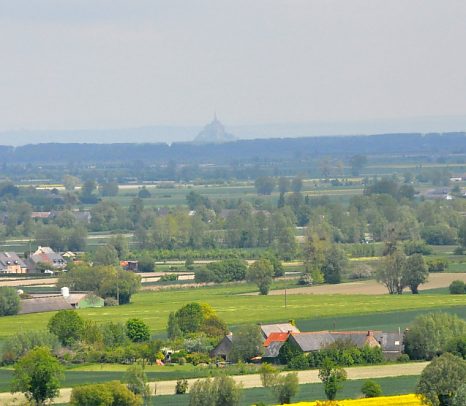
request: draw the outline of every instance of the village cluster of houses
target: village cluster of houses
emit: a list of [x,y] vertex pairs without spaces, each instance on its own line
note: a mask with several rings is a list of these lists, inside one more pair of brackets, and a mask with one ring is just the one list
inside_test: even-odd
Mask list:
[[36,251],[31,253],[24,259],[14,252],[0,252],[0,274],[16,274],[37,273],[47,271],[47,273],[52,273],[55,271],[65,269],[68,261],[72,260],[75,256],[73,252],[58,253],[49,247],[43,247],[39,246]]
[[[403,348],[403,332],[362,331],[331,331],[301,332],[293,323],[276,323],[272,324],[261,324],[260,328],[263,340],[263,353],[259,358],[263,361],[277,364],[280,350],[287,341],[305,354],[321,350],[333,343],[344,340],[351,343],[358,348],[362,348],[368,346],[372,348],[377,347],[381,348],[384,358],[392,360],[396,359],[402,354]],[[228,333],[221,341],[211,352],[211,356],[222,358],[226,361],[230,361],[230,355],[233,347],[234,337],[234,333]]]

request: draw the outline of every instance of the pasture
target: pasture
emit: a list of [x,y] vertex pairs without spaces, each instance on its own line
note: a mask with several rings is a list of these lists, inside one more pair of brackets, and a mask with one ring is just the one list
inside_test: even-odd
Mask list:
[[[121,322],[134,317],[141,318],[149,325],[153,333],[160,334],[164,332],[169,314],[187,303],[195,301],[209,303],[230,326],[247,323],[269,322],[293,319],[310,320],[322,318],[348,316],[414,310],[423,310],[466,306],[466,295],[373,295],[330,295],[304,294],[288,295],[285,308],[285,296],[273,296],[241,295],[257,291],[256,286],[249,284],[239,284],[237,285],[203,287],[161,291],[146,291],[134,295],[131,304],[122,306],[77,310],[82,317],[101,323],[110,321]],[[45,329],[48,321],[54,312],[0,317],[0,341],[17,332],[33,329]]]
[[[396,395],[414,393],[418,378],[418,376],[402,376],[397,377],[373,379],[380,384],[385,395]],[[244,389],[242,399],[240,404],[245,406],[262,402],[265,404],[275,404],[276,401],[271,390],[266,388],[251,388]],[[312,401],[326,398],[323,389],[323,385],[319,383],[310,383],[306,384],[301,384],[299,392],[297,396],[293,398],[293,402],[304,401]],[[167,395],[165,396],[159,396],[151,398],[151,405],[164,406],[184,406],[189,404],[189,395]],[[365,380],[350,380],[345,383],[343,389],[337,394],[337,399],[345,399],[362,397],[361,387]]]

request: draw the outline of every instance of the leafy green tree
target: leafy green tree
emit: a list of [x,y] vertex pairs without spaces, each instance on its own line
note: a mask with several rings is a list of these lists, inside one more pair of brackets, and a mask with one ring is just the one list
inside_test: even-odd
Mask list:
[[65,189],[68,191],[74,191],[76,187],[80,184],[80,180],[77,177],[69,175],[64,175],[63,181]]
[[139,290],[141,286],[141,277],[135,273],[108,267],[108,269],[100,283],[97,294],[105,298],[111,297],[117,299],[120,305],[130,303],[131,296]]
[[291,190],[295,193],[300,193],[302,189],[303,185],[303,180],[301,176],[297,176],[293,178],[291,182]]
[[108,322],[100,325],[103,338],[103,342],[105,347],[112,348],[120,346],[124,346],[129,340],[127,335],[126,324],[121,323]]
[[267,295],[273,280],[274,269],[271,263],[268,259],[261,259],[251,264],[248,270],[246,275],[246,279],[250,282],[255,283],[258,287],[261,295]]
[[356,155],[351,157],[350,161],[351,171],[352,176],[359,176],[361,171],[367,164],[367,157],[363,155]]
[[464,247],[462,248],[466,249],[466,219],[464,219],[461,223],[461,224],[458,230],[458,241],[461,247]]
[[169,315],[167,327],[167,335],[169,339],[174,339],[178,338],[182,336],[182,332],[179,326],[177,317],[176,316],[175,312],[171,312]]
[[[128,240],[124,235],[120,234],[117,235],[113,236],[112,236],[109,241],[109,245],[113,246],[117,253],[117,256],[119,260],[123,260],[127,257],[129,253],[129,249]],[[110,265],[112,264],[107,264]]]
[[190,389],[189,394],[189,406],[214,406],[216,403],[216,392],[215,387],[211,379],[200,379],[193,383]]
[[61,310],[51,317],[48,323],[48,329],[50,333],[55,334],[63,345],[69,346],[80,339],[82,335],[84,326],[84,321],[75,310]]
[[232,377],[226,376],[219,376],[214,379],[214,383],[216,391],[216,399],[215,406],[236,406],[240,404],[241,397],[242,393],[242,389],[241,384],[236,383]]
[[233,361],[247,361],[253,357],[260,355],[262,352],[262,337],[259,326],[252,324],[246,324],[248,325],[243,325],[238,328],[234,335],[232,350],[230,356]]
[[321,271],[323,275],[325,282],[335,284],[341,282],[341,278],[347,263],[346,253],[335,245],[333,245],[325,254],[325,261]]
[[93,261],[95,265],[102,266],[114,266],[119,264],[118,252],[112,244],[106,244],[106,245],[98,247],[95,251],[93,255]]
[[126,325],[127,336],[131,341],[136,342],[144,342],[150,340],[150,330],[147,324],[140,319],[134,318],[127,320]]
[[376,382],[372,380],[368,380],[363,383],[363,384],[361,388],[361,391],[366,398],[369,398],[382,396],[383,392],[382,391],[381,385]]
[[460,387],[455,394],[452,399],[451,406],[462,406],[466,405],[466,383],[465,383],[460,386]]
[[65,230],[61,229],[61,228],[54,224],[42,224],[36,228],[35,235],[35,243],[39,246],[47,246],[57,251],[63,251],[66,247],[66,241]]
[[215,314],[205,317],[203,322],[200,328],[200,332],[204,333],[209,337],[214,337],[219,338],[225,336],[228,332],[228,328],[225,322],[219,317]]
[[175,314],[179,327],[183,334],[193,333],[198,332],[204,320],[204,316],[202,306],[198,303],[193,302],[186,305],[179,309]]
[[0,289],[0,316],[14,315],[18,313],[20,305],[20,300],[19,296],[14,288],[2,286]]
[[434,359],[422,372],[416,391],[422,398],[423,402],[432,406],[451,406],[452,401],[460,387],[466,380],[466,361],[449,353],[445,353],[439,357]]
[[276,379],[272,387],[277,399],[280,404],[287,404],[291,403],[291,398],[297,394],[299,390],[299,381],[297,373],[289,373],[285,375],[279,375]]
[[271,177],[267,176],[264,176],[256,178],[255,183],[255,187],[258,194],[263,195],[271,195],[275,187],[275,179]]
[[261,379],[262,386],[265,388],[269,387],[273,387],[279,374],[279,370],[274,366],[270,364],[266,363],[262,363],[258,371]]
[[466,335],[466,322],[455,315],[445,313],[438,312],[422,315],[417,317],[406,332],[404,337],[405,351],[411,359],[431,359],[437,355],[445,351],[448,344],[456,337],[461,337]]
[[285,177],[280,177],[278,181],[278,187],[280,194],[284,194],[288,192],[289,192],[291,183],[290,182],[289,178]]
[[138,191],[138,197],[141,199],[150,198],[151,196],[151,194],[149,190],[144,186]]
[[377,271],[376,276],[378,282],[386,286],[390,294],[402,294],[404,286],[405,288],[403,275],[405,274],[406,262],[406,257],[403,252],[397,249],[392,253],[384,258],[381,265]]
[[413,254],[407,258],[404,269],[403,268],[402,285],[404,286],[408,286],[413,294],[417,294],[419,285],[427,282],[429,274],[427,266],[422,255],[420,254]]
[[9,364],[15,362],[29,351],[36,347],[47,347],[53,352],[57,350],[60,346],[58,338],[53,334],[46,331],[37,331],[33,330],[31,331],[19,332],[7,338],[4,342],[2,348],[2,357],[1,361],[5,364]]
[[325,359],[322,366],[319,370],[319,379],[323,382],[324,386],[324,391],[326,395],[329,400],[334,400],[337,392],[343,388],[343,382],[345,382],[347,378],[346,370],[337,366],[330,359]]
[[142,366],[138,364],[137,364],[128,367],[126,372],[125,381],[129,390],[137,396],[141,396],[145,404],[149,404],[150,392],[150,388],[148,384],[147,376]]
[[138,258],[138,272],[154,272],[155,268],[155,262],[153,258],[149,255],[147,254],[143,254],[142,256]]
[[92,204],[97,203],[98,199],[94,192],[96,191],[97,187],[95,180],[90,179],[84,182],[81,188],[80,195],[80,199],[82,203],[87,204]]
[[36,405],[44,405],[48,399],[52,399],[59,394],[60,383],[63,376],[63,369],[59,362],[51,353],[49,348],[45,347],[36,347],[23,356],[16,364],[13,374],[13,379],[11,388],[12,392],[22,392],[28,400]]
[[109,181],[111,182],[104,182],[99,185],[99,191],[101,195],[102,196],[107,197],[114,196],[118,195],[119,189],[118,183],[114,181]]

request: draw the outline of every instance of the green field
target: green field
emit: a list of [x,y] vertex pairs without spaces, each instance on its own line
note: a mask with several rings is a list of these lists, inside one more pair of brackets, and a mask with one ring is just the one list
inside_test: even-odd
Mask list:
[[[413,310],[447,308],[454,306],[466,306],[466,295],[380,295],[376,296],[362,295],[288,295],[286,308],[283,296],[245,296],[239,294],[258,290],[255,286],[247,284],[233,285],[138,293],[133,298],[133,303],[119,307],[111,307],[78,310],[82,317],[100,322],[113,321],[123,321],[133,317],[141,318],[149,325],[153,333],[162,333],[165,328],[169,313],[192,301],[205,302],[211,304],[229,325],[248,323],[267,322],[294,319],[298,320],[312,320],[326,318]],[[44,328],[53,313],[40,313],[23,315],[0,317],[0,341],[16,332]]]
[[[414,393],[418,378],[417,376],[399,376],[401,377],[373,379],[382,386],[384,395],[396,395]],[[262,402],[265,404],[275,404],[277,403],[270,389],[262,388],[244,389],[241,405],[250,405]],[[325,398],[322,384],[316,383],[304,384],[300,385],[300,390],[297,396],[292,399],[293,402],[304,401],[311,401]],[[189,395],[168,395],[164,396],[153,397],[151,405],[164,406],[184,406],[189,404]],[[355,380],[344,383],[344,387],[337,395],[337,399],[357,398],[362,396],[360,389],[365,380]]]

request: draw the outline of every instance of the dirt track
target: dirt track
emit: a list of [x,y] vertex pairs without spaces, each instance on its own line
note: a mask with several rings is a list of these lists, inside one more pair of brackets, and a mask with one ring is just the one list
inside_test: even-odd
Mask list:
[[[426,362],[413,363],[389,365],[356,367],[346,368],[349,380],[362,379],[392,377],[410,375],[419,375],[428,363]],[[259,374],[254,375],[233,376],[234,380],[242,384],[244,388],[262,387]],[[170,381],[160,381],[156,383],[157,387],[157,395],[170,395],[175,393],[176,380]],[[319,383],[318,374],[318,370],[310,370],[308,371],[298,371],[299,383]],[[8,393],[0,393],[0,405],[18,405],[24,400],[21,395]],[[71,388],[63,388],[60,392],[60,396],[55,399],[55,403],[64,403],[69,402],[71,392]],[[188,381],[190,386],[197,379],[189,379]],[[152,394],[154,390],[155,383],[150,383]]]
[[[387,289],[382,285],[373,280],[365,280],[332,285],[327,284],[323,285],[296,288],[290,286],[290,289],[287,289],[287,295],[300,294],[355,294],[378,295],[387,293]],[[429,276],[429,281],[425,284],[420,286],[420,290],[448,287],[453,280],[462,280],[466,283],[466,273],[431,273]],[[279,290],[273,290],[269,292],[269,295],[284,295],[284,289]],[[251,293],[247,295],[256,295],[259,293]]]

